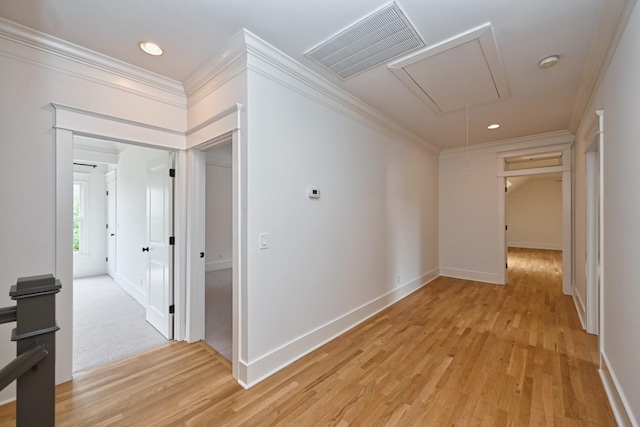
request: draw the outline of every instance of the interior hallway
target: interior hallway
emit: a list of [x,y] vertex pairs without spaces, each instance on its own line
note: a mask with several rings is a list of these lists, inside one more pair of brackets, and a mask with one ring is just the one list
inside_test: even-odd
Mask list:
[[205,342],[227,359],[230,361],[232,356],[232,268],[210,271],[205,273]]
[[[559,251],[516,250],[511,259],[509,286],[497,286],[442,277],[246,391],[230,377],[229,363],[203,343],[173,342],[117,363],[81,373],[73,381],[57,387],[57,425],[69,425],[280,425],[474,425],[586,425],[609,426],[616,425],[597,371],[597,338],[582,331],[571,297],[562,295]],[[0,426],[11,422],[14,411],[13,403],[0,408]],[[539,267],[536,274],[524,267]]]

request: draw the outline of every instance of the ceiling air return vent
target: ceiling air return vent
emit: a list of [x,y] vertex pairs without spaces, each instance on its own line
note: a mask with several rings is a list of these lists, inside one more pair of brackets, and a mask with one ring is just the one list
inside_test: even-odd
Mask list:
[[423,42],[413,27],[396,4],[392,3],[372,14],[336,35],[327,41],[306,52],[305,56],[317,62],[344,80],[413,50],[425,46]]

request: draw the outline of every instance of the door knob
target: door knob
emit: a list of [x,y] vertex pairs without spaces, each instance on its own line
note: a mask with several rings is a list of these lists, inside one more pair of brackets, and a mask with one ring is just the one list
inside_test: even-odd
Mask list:
[[113,233],[111,233],[110,236],[112,236],[112,237],[116,235]]
[[142,248],[142,251],[145,252],[149,252],[149,247],[145,247],[147,248]]

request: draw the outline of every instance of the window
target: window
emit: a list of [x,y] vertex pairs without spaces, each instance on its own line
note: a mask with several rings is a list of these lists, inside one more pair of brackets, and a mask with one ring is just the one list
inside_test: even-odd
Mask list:
[[78,173],[74,173],[73,194],[73,254],[86,254],[89,252],[88,237],[89,232],[88,223],[88,194],[89,174]]
[[551,153],[546,153],[509,157],[504,159],[505,165],[504,171],[509,171],[527,169],[549,167],[558,166],[562,166],[562,152],[549,152]]

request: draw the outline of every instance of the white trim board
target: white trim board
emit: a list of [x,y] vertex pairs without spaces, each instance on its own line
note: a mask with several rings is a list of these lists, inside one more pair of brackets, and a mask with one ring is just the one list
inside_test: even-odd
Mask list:
[[147,296],[144,291],[139,288],[117,273],[115,273],[113,278],[115,283],[136,300],[140,305],[146,309],[147,305]]
[[185,108],[187,99],[182,84],[175,80],[171,79],[63,40],[4,19],[0,17],[0,54],[9,57],[57,71],[69,75],[141,96],[170,105]]
[[[250,70],[272,80],[316,101],[339,113],[384,133],[393,135],[396,139],[400,138],[407,143],[414,144],[437,154],[440,150],[430,142],[409,131],[391,119],[307,68],[247,30],[243,28],[229,43],[222,59],[217,58],[210,61],[185,81],[186,92],[189,97],[188,105],[191,107],[233,78],[246,70]],[[190,148],[196,144],[189,143]]]
[[444,267],[440,267],[440,274],[441,276],[465,280],[500,285],[504,285],[499,275],[492,273],[460,269]]
[[434,270],[404,284],[399,287],[308,333],[253,361],[249,364],[244,360],[240,359],[241,371],[245,374],[246,382],[240,381],[241,385],[246,388],[251,387],[299,359],[315,350],[390,306],[430,283],[439,276],[439,268]]
[[562,244],[551,244],[536,242],[522,242],[508,241],[508,247],[519,248],[533,249],[550,250],[562,250]]
[[[166,131],[160,128],[142,123],[114,118],[106,115],[53,103],[55,114],[53,127],[55,128],[55,249],[55,275],[63,283],[72,283],[72,253],[71,249],[72,225],[70,219],[72,215],[72,197],[71,192],[73,176],[73,144],[74,134],[79,133],[109,140],[127,142],[127,135],[134,135],[138,144],[163,149],[170,149],[172,145],[183,146],[185,137],[170,130]],[[184,327],[186,307],[185,302],[181,297],[185,292],[186,282],[180,271],[178,262],[175,272],[175,329],[180,332]],[[56,383],[64,382],[72,379],[72,355],[70,351],[68,357],[56,359]],[[72,348],[72,326],[68,325],[62,329],[57,337],[59,348]],[[59,311],[73,312],[72,297],[73,286],[61,290],[71,293],[70,298],[58,299],[57,307]],[[185,239],[177,236],[175,250],[175,260],[183,259],[186,248]],[[176,178],[176,200],[183,196],[178,192],[182,187],[183,172],[179,171]],[[183,206],[177,203],[176,210],[178,215]],[[182,339],[177,332],[175,340]],[[158,144],[158,141],[163,141],[166,145]]]
[[637,427],[639,426],[638,422],[634,417],[628,401],[626,397],[620,388],[619,383],[615,374],[611,368],[611,365],[605,353],[601,352],[600,356],[601,366],[599,372],[607,396],[616,420],[619,426],[630,426]]
[[586,122],[590,121],[591,112],[589,108],[593,103],[596,93],[613,57],[634,8],[637,0],[621,0],[617,1],[603,1],[598,20],[583,70],[569,125],[569,130],[574,133],[578,133],[579,128]]
[[51,103],[55,110],[54,128],[72,130],[76,134],[119,142],[130,143],[172,149],[183,149],[186,141],[184,133],[180,131],[104,114],[58,103]]
[[[574,136],[567,131],[558,131],[547,133],[527,136],[478,144],[471,145],[468,150],[468,155],[475,155],[519,150],[530,150],[525,153],[529,153],[534,149],[539,148],[548,151],[550,150],[542,148],[567,144],[572,144],[574,141]],[[457,147],[442,150],[440,153],[440,158],[450,158],[465,157],[467,153],[466,147]]]
[[391,119],[342,89],[308,69],[277,49],[246,30],[247,68],[279,84],[289,88],[335,111],[374,129],[396,138],[400,137],[405,143],[410,143],[434,153],[438,153],[439,149],[429,141],[407,130]]
[[223,260],[219,261],[215,261],[206,263],[205,272],[214,271],[225,269],[232,268],[232,260]]
[[576,292],[576,288],[574,286],[572,297],[582,328],[586,329],[585,317],[586,318],[585,306],[582,298],[578,292]]

